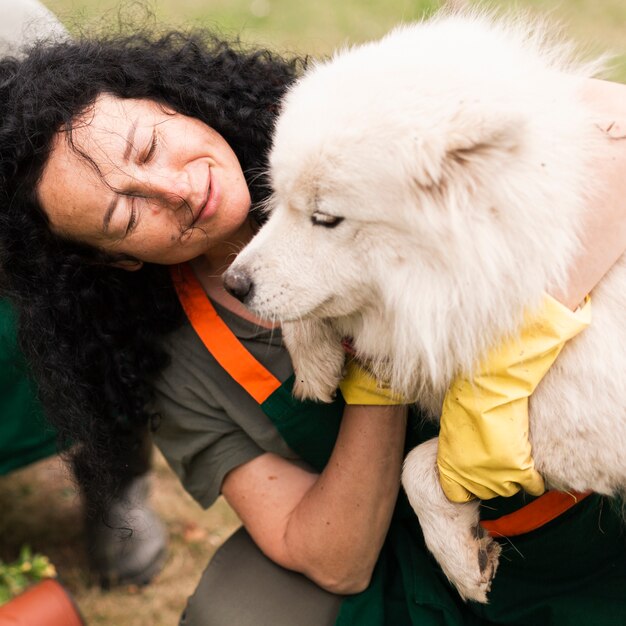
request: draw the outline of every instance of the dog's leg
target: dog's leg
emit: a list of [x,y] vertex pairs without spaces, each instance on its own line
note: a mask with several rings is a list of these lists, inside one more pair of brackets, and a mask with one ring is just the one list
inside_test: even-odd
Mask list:
[[296,322],[291,322],[283,325],[283,335],[286,346],[290,354],[294,368],[295,380],[293,394],[298,398],[304,400],[308,399],[331,402],[342,377],[345,358],[345,354],[341,342],[341,338],[335,329],[329,324],[321,320],[311,319],[306,319]]
[[479,524],[479,505],[477,500],[461,504],[450,502],[441,489],[436,461],[438,439],[433,439],[412,450],[405,459],[402,481],[409,500],[419,519],[427,547],[433,554],[448,578],[463,598],[483,603],[487,603],[487,594],[498,565],[500,546],[488,536]]

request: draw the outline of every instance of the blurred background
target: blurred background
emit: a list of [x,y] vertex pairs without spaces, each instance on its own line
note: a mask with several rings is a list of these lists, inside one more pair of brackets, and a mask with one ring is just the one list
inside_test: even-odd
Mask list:
[[[399,22],[415,20],[436,10],[441,3],[437,0],[153,0],[120,4],[119,0],[42,0],[44,4],[58,15],[71,29],[93,20],[115,21],[119,13],[143,11],[147,6],[159,22],[163,21],[172,25],[200,25],[216,27],[224,34],[241,36],[244,41],[266,45],[282,51],[312,54],[327,54],[340,45],[378,37]],[[566,33],[579,42],[582,48],[592,54],[601,51],[612,51],[616,56],[612,77],[626,81],[626,2],[621,0],[469,0],[463,4],[525,9],[550,15],[563,24]]]
[[[153,494],[154,506],[167,524],[170,537],[169,558],[163,571],[148,588],[126,587],[104,592],[90,579],[83,554],[81,510],[79,498],[64,466],[58,459],[50,459],[0,478],[0,559],[14,560],[25,543],[48,556],[75,597],[89,625],[109,626],[173,626],[177,623],[187,597],[193,591],[201,573],[213,552],[238,525],[238,519],[222,500],[209,511],[202,511],[183,491],[162,459],[157,456]],[[287,53],[326,55],[339,46],[378,37],[396,24],[417,19],[434,11],[441,4],[433,0],[164,0],[120,4],[118,0],[42,0],[72,32],[117,28],[116,24],[150,20],[158,25],[175,27],[208,26],[228,37],[240,37],[243,41],[268,47]],[[593,55],[606,51],[613,55],[608,77],[626,82],[626,2],[622,0],[522,0],[515,2],[476,2],[467,3],[507,8],[515,6],[550,16],[561,23],[566,34],[578,42],[584,54]]]

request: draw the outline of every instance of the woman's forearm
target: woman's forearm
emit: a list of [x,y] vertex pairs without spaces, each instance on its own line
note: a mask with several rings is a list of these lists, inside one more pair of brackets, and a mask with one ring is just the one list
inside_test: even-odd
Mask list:
[[303,573],[324,588],[337,593],[355,593],[367,585],[387,531],[399,488],[406,424],[406,407],[346,406],[337,440],[329,462],[321,474],[315,474],[277,455],[268,453],[232,470],[223,481],[222,492],[238,514],[256,543],[267,556],[284,567]]
[[339,435],[328,465],[294,510],[287,525],[285,536],[286,547],[294,560],[301,563],[303,572],[327,588],[342,593],[358,591],[366,587],[388,529],[399,488],[406,424],[406,408],[395,406],[388,407],[355,405],[346,407]]

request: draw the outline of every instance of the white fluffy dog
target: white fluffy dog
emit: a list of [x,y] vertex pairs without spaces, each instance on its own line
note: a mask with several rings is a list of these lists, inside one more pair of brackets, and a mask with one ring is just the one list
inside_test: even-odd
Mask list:
[[[570,260],[578,249],[582,213],[593,190],[587,167],[600,147],[599,133],[577,95],[583,81],[598,69],[594,64],[576,64],[567,46],[550,43],[541,27],[519,19],[502,20],[479,14],[442,14],[430,20],[397,29],[382,40],[346,50],[311,68],[287,95],[277,126],[270,164],[275,193],[270,220],[230,268],[225,284],[259,315],[281,320],[297,376],[296,395],[330,401],[342,376],[344,357],[340,339],[350,335],[358,354],[373,364],[375,373],[438,418],[444,392],[456,374],[469,371],[487,349],[518,328],[524,311],[539,304],[543,292],[563,283]],[[622,258],[593,293],[593,325],[569,343],[531,399],[531,442],[536,465],[551,488],[617,494],[626,484],[626,325],[626,258]],[[477,538],[478,503],[452,504],[439,487],[436,465],[436,439],[417,447],[407,458],[402,482],[421,522],[428,547],[464,597],[485,602],[500,550],[490,538]]]

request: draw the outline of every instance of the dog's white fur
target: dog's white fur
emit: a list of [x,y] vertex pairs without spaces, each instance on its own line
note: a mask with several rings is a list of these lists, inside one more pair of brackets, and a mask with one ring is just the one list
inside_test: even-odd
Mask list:
[[[376,373],[438,418],[444,392],[456,374],[469,371],[485,350],[518,328],[525,310],[536,306],[544,292],[564,283],[569,262],[578,247],[582,213],[594,189],[587,168],[600,148],[598,132],[577,95],[583,80],[596,72],[597,64],[576,64],[567,45],[551,43],[541,25],[522,19],[496,19],[481,13],[445,15],[397,29],[382,40],[339,52],[331,61],[313,66],[288,94],[277,127],[270,163],[275,194],[269,221],[228,271],[254,281],[246,304],[258,314],[281,320],[297,376],[296,395],[330,401],[341,378],[344,358],[339,339],[351,335],[358,355],[372,362]],[[567,345],[531,400],[531,442],[536,465],[551,488],[614,494],[626,485],[626,327],[622,321],[626,306],[626,258],[622,258],[593,293],[593,325]],[[498,559],[498,546],[488,538],[476,536],[478,504],[451,504],[437,483],[436,440],[417,447],[406,459],[403,483],[422,525],[427,544],[463,597],[484,602]],[[332,229],[318,223],[329,215],[344,218]]]

